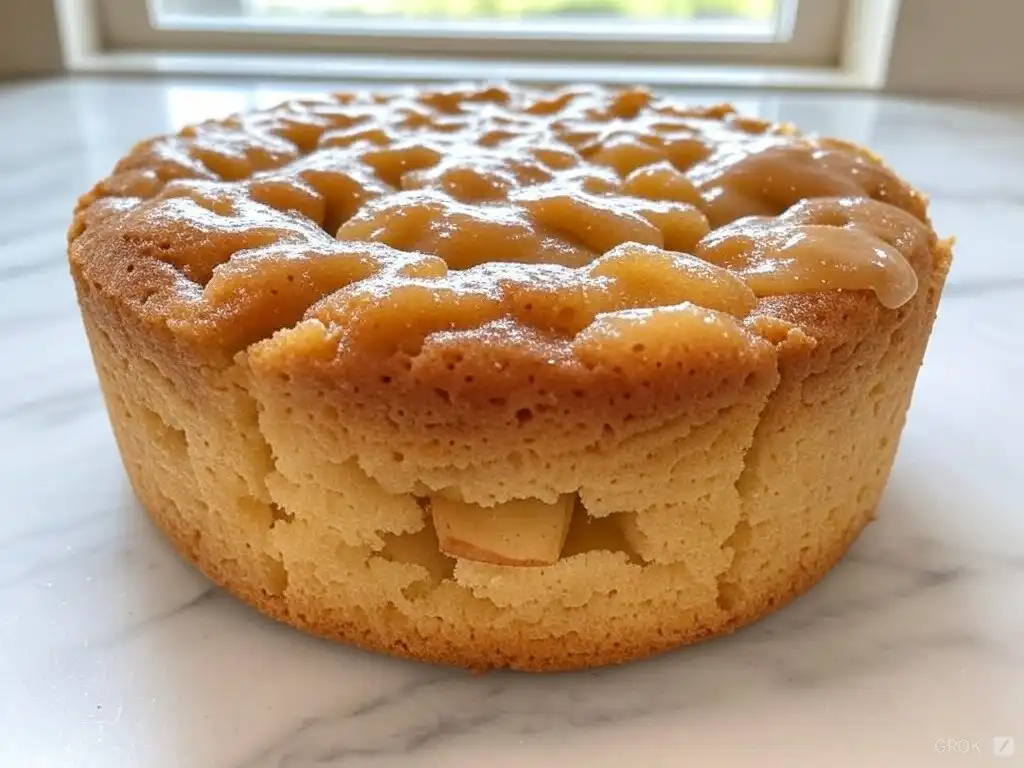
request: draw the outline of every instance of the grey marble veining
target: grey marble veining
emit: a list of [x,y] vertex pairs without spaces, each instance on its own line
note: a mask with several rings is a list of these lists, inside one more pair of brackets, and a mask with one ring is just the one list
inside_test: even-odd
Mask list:
[[[379,657],[317,641],[262,619],[180,562],[145,520],[129,491],[106,420],[64,262],[64,233],[75,198],[107,171],[135,140],[197,120],[321,89],[320,85],[79,79],[0,86],[0,589],[0,766],[299,768],[318,766],[739,766],[1012,765],[1024,761],[1024,510],[1020,483],[1024,413],[1017,392],[1024,377],[1024,254],[1018,239],[1024,216],[1024,109],[840,95],[694,93],[695,102],[730,98],[745,110],[869,144],[932,196],[936,228],[958,238],[957,258],[880,516],[825,582],[781,612],[729,638],[621,669],[544,677],[503,674],[477,676]],[[1017,756],[994,757],[992,738],[1017,736]],[[968,755],[936,751],[939,740],[967,740]]]

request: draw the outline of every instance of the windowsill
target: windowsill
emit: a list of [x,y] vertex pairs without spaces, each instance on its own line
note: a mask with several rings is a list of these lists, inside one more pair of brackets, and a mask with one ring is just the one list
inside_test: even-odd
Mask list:
[[72,72],[94,74],[155,74],[268,77],[314,79],[420,82],[462,80],[506,80],[543,84],[574,82],[592,82],[611,85],[640,83],[665,87],[669,86],[825,90],[859,90],[873,87],[859,72],[837,68],[703,65],[634,62],[514,61],[471,59],[412,58],[373,56],[342,56],[149,52],[84,53],[68,64]]

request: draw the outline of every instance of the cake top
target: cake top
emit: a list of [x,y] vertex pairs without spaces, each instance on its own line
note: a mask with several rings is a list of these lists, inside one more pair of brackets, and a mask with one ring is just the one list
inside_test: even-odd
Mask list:
[[319,350],[358,349],[380,355],[417,350],[432,334],[489,333],[510,343],[539,336],[574,342],[600,325],[616,335],[639,313],[679,306],[700,308],[706,322],[750,317],[770,297],[860,291],[886,308],[895,309],[913,297],[932,236],[921,197],[867,151],[842,141],[802,136],[791,127],[739,116],[730,107],[693,108],[639,89],[612,91],[595,88],[537,91],[500,87],[339,94],[206,123],[139,144],[80,202],[70,234],[71,258],[88,282],[142,321],[167,328],[177,339],[231,355],[285,328],[299,347],[316,334]]

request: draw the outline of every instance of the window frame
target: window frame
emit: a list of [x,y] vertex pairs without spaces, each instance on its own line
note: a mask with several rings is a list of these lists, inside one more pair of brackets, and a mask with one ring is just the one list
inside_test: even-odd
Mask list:
[[337,34],[296,30],[285,32],[251,31],[223,23],[217,29],[157,28],[150,21],[145,0],[57,0],[67,69],[77,72],[115,72],[237,76],[425,81],[494,78],[548,83],[585,80],[610,83],[645,82],[652,85],[879,89],[884,81],[900,0],[802,0],[792,21],[792,36],[787,40],[712,41],[694,36],[667,34],[656,40],[613,36],[609,39],[579,41],[544,33],[490,35],[487,39],[464,32],[384,34],[380,28]]
[[515,25],[475,22],[418,24],[379,20],[360,20],[348,25],[349,29],[318,32],[311,25],[280,22],[274,30],[270,24],[256,24],[227,18],[199,26],[182,21],[172,26],[159,26],[149,16],[146,0],[95,0],[104,40],[113,48],[128,50],[258,53],[379,54],[481,57],[486,59],[505,57],[580,61],[609,60],[739,64],[834,65],[837,61],[842,28],[851,0],[785,0],[782,19],[783,40],[750,35],[745,40],[715,40],[692,29],[644,34],[608,29],[581,38],[569,25]]

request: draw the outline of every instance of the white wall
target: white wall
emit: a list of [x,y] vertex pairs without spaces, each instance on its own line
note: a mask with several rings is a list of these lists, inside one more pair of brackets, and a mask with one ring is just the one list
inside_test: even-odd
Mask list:
[[54,4],[48,0],[0,0],[0,78],[18,75],[49,74],[60,71],[62,63]]
[[1024,0],[903,0],[899,13],[886,90],[894,92],[966,96],[1024,97]]

